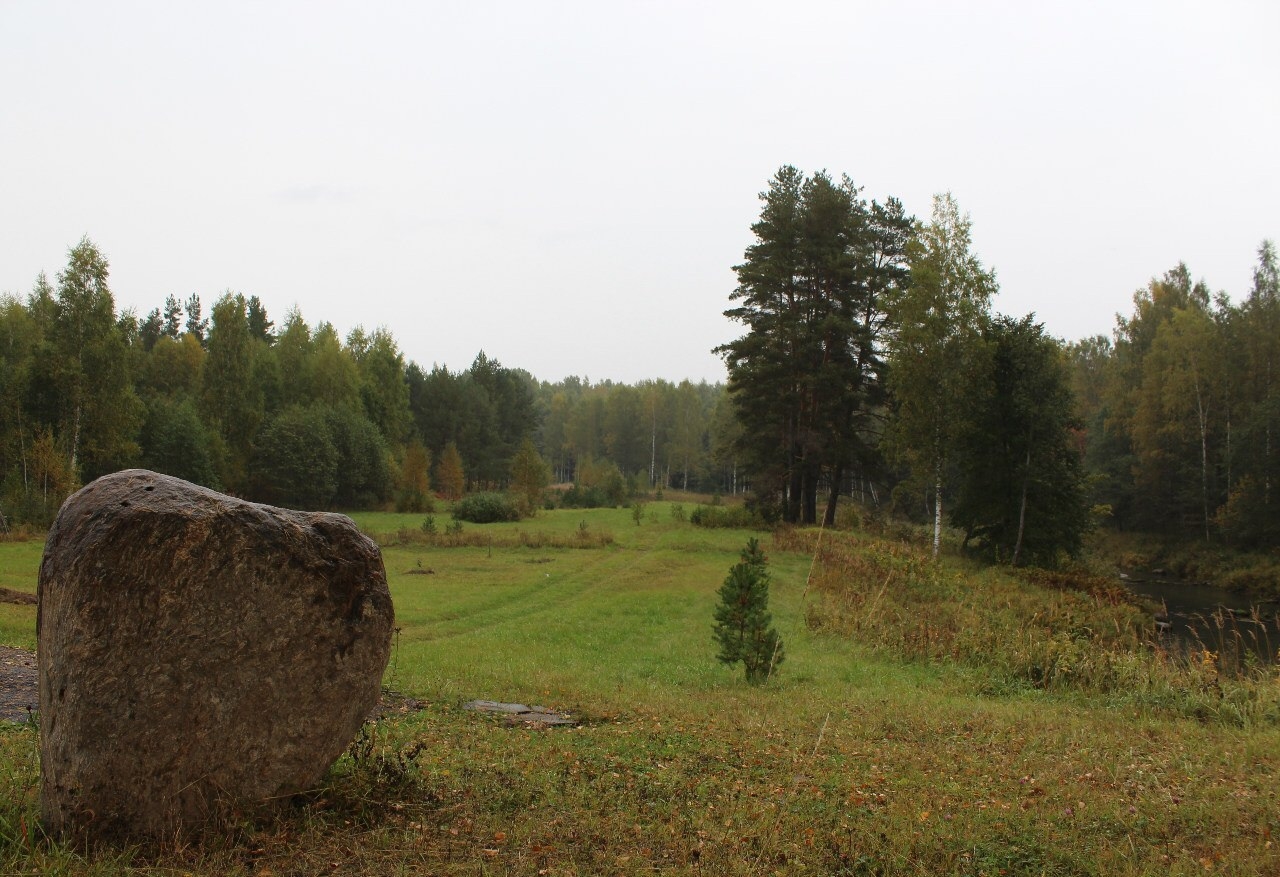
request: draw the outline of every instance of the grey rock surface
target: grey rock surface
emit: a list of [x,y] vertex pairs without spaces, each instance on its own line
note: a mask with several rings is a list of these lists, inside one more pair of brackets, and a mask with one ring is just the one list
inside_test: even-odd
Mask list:
[[518,703],[511,703],[486,700],[472,700],[463,704],[463,709],[504,715],[506,724],[515,727],[545,727],[576,726],[580,723],[570,715],[540,706],[528,706]]
[[128,470],[100,478],[66,500],[50,532],[40,570],[37,626],[41,745],[41,810],[46,829],[56,836],[79,841],[156,838],[197,831],[233,807],[257,806],[314,787],[357,732],[378,697],[391,646],[393,610],[380,551],[346,516],[292,511],[246,502],[170,477],[143,470]]

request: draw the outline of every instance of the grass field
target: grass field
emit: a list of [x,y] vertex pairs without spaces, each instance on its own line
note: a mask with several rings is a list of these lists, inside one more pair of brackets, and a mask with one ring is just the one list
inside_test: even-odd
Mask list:
[[[18,725],[0,731],[0,873],[116,874],[698,874],[995,875],[1280,874],[1280,738],[1280,678],[1262,671],[1243,683],[1191,675],[1155,679],[1132,668],[1123,685],[1073,679],[1057,651],[1052,679],[1033,684],[1022,663],[984,658],[980,627],[1018,640],[1008,614],[1024,604],[1073,630],[1113,625],[1119,642],[1128,615],[1094,596],[1065,594],[949,559],[935,569],[910,547],[834,533],[808,588],[814,533],[780,542],[763,535],[773,577],[772,609],[788,655],[776,680],[755,688],[715,660],[710,631],[715,592],[749,533],[699,529],[673,518],[670,503],[649,503],[638,526],[629,510],[558,511],[516,524],[464,528],[487,534],[462,548],[400,542],[383,549],[400,629],[386,683],[425,702],[422,711],[380,722],[333,768],[328,785],[279,813],[228,827],[198,846],[79,855],[39,839],[35,731]],[[458,707],[472,698],[522,702],[568,711],[583,721],[577,729],[517,730]],[[40,546],[0,543],[0,586],[33,591]],[[0,643],[31,647],[34,607],[0,615]],[[517,533],[570,537],[581,531],[612,537],[589,548],[521,546]],[[355,515],[370,533],[420,532],[423,516]],[[1188,713],[1179,697],[1215,698],[1213,687],[1253,706]],[[929,581],[936,604],[910,602],[911,576]],[[1100,665],[1080,663],[1078,673],[1101,677]],[[1091,641],[1071,633],[1077,651]]]

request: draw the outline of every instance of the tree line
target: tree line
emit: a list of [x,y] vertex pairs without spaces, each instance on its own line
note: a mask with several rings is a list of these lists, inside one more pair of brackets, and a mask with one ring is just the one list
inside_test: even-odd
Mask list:
[[1250,287],[1238,303],[1223,292],[1212,293],[1204,280],[1196,281],[1182,262],[1134,293],[1132,313],[1118,319],[1113,336],[1086,338],[1066,347],[1085,427],[1085,455],[1095,501],[1105,505],[1119,527],[1251,547],[1274,545],[1280,536],[1280,476],[1276,443],[1280,428],[1280,280],[1274,243],[1265,240],[1259,247]]
[[1238,305],[1179,266],[1135,293],[1133,314],[1118,318],[1114,335],[1067,343],[1046,335],[1033,316],[1009,317],[991,312],[997,277],[972,252],[970,220],[949,195],[937,196],[927,222],[908,216],[898,199],[866,200],[851,180],[784,166],[769,182],[726,314],[744,333],[716,350],[727,365],[727,384],[645,381],[633,385],[571,377],[551,384],[481,353],[464,371],[409,362],[388,330],[356,328],[343,339],[329,322],[310,325],[296,308],[275,323],[257,297],[226,292],[205,312],[199,294],[167,300],[144,316],[116,310],[106,257],[86,238],[74,246],[53,282],[41,273],[27,296],[0,296],[0,510],[11,523],[47,524],[69,491],[101,474],[137,464],[255,500],[312,508],[426,508],[434,494],[455,499],[472,490],[514,488],[531,508],[547,480],[571,486],[563,501],[621,503],[634,493],[674,487],[710,493],[746,493],[759,520],[834,523],[841,495],[933,524],[935,551],[944,525],[958,527],[968,549],[1003,561],[1045,563],[1076,550],[1092,523],[1257,545],[1278,536],[1275,447],[1280,407],[1274,387],[1280,340],[1275,247],[1262,244],[1252,287]]
[[577,483],[615,501],[656,486],[694,487],[710,492],[734,489],[733,465],[713,455],[713,420],[724,415],[721,385],[648,381],[635,386],[575,378],[548,384],[481,353],[461,372],[407,361],[390,331],[357,327],[344,338],[326,321],[311,326],[295,308],[277,326],[257,297],[225,292],[206,313],[199,295],[173,296],[144,316],[116,310],[107,258],[86,238],[70,249],[66,265],[53,281],[41,273],[27,297],[0,296],[0,511],[9,523],[45,526],[71,490],[105,473],[139,465],[251,499],[308,508],[424,508],[434,493],[453,499],[472,489],[507,488],[515,474],[528,474],[532,452],[558,481]]
[[835,522],[838,497],[854,493],[931,523],[936,554],[945,523],[959,529],[967,550],[1010,563],[1048,563],[1077,551],[1088,528],[1107,518],[1116,526],[1259,545],[1278,536],[1275,437],[1280,424],[1274,374],[1280,351],[1274,246],[1262,244],[1252,290],[1239,306],[1197,282],[1182,265],[1135,294],[1133,316],[1119,317],[1113,339],[1098,337],[1071,344],[1047,336],[1032,315],[1009,317],[990,311],[997,280],[972,251],[970,220],[949,194],[936,196],[927,222],[908,216],[897,198],[868,202],[850,179],[783,166],[760,195],[762,206],[726,315],[743,326],[742,336],[719,348],[728,368],[728,397],[740,430],[731,442],[752,481],[754,499],[779,519],[800,523]]

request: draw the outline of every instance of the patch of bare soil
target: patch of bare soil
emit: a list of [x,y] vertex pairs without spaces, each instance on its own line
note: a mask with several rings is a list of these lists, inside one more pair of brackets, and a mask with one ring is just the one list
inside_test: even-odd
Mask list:
[[32,605],[37,603],[37,597],[33,594],[17,591],[7,588],[0,587],[0,602],[4,602],[17,604]]

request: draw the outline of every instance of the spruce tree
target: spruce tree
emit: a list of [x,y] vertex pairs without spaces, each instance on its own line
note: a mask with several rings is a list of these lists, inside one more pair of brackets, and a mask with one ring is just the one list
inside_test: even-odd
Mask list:
[[740,562],[732,567],[718,592],[721,601],[715,612],[714,638],[720,647],[719,660],[727,664],[744,663],[747,682],[754,684],[764,682],[782,663],[784,655],[782,644],[776,630],[772,628],[768,604],[770,577],[766,567],[767,560],[755,538],[751,538],[742,552]]

